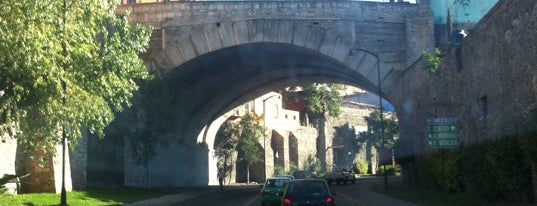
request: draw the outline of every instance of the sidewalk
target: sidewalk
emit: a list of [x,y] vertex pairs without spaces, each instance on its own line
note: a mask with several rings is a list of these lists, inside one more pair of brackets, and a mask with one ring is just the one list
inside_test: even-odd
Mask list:
[[[344,194],[338,193],[340,197],[350,200],[354,202],[355,205],[366,206],[418,206],[418,205],[397,199],[374,192],[371,189],[372,186],[382,184],[383,178],[372,178],[370,179],[360,179],[357,184],[359,187],[361,192],[357,194],[353,194],[352,197],[348,197]],[[219,191],[219,186],[208,186],[204,187],[189,188],[176,194],[167,195],[159,197],[136,202],[124,205],[128,206],[168,206],[203,197]],[[225,185],[225,191],[236,191],[249,189],[253,187],[260,187],[257,185]],[[395,179],[390,177],[389,182],[398,181]],[[353,201],[353,199],[359,199],[360,202]]]

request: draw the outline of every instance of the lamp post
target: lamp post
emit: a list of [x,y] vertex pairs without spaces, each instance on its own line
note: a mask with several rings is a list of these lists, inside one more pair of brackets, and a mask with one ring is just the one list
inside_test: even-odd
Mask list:
[[[339,149],[344,147],[344,145],[334,145],[327,147],[325,150],[325,154],[326,156],[326,152],[329,150],[327,149]],[[332,166],[337,168],[336,164],[334,163]],[[337,153],[336,155],[336,160],[335,160],[337,164]]]
[[[379,134],[382,141],[384,148],[386,143],[386,141],[385,143],[384,132],[383,111],[382,99],[381,94],[382,96],[381,82],[380,61],[380,59],[378,53],[374,53],[370,51],[357,48],[359,49],[352,49],[354,50],[363,52],[371,55],[376,58],[377,71],[377,75],[378,93],[379,99],[380,119],[380,134]],[[385,163],[384,165],[383,163],[384,177],[384,185],[386,189],[388,186],[386,167]],[[380,39],[379,42],[381,41]]]
[[263,144],[264,154],[263,159],[264,157],[265,171],[265,180],[267,175],[266,166],[266,136],[267,136],[266,132],[267,128],[266,123],[267,119],[266,110],[266,101],[274,97],[278,96],[280,95],[275,94],[263,99],[262,101],[263,105],[263,126],[264,130],[263,139]]

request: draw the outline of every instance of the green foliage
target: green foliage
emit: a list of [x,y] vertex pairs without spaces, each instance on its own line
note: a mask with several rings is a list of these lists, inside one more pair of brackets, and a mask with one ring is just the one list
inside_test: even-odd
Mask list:
[[285,169],[284,167],[279,165],[275,165],[274,168],[274,175],[282,175],[286,174]]
[[362,162],[360,161],[356,163],[355,164],[353,169],[355,174],[367,174],[368,170],[368,167],[369,163],[367,162]]
[[139,26],[131,27],[128,21],[128,16],[116,16],[115,1],[66,0],[66,6],[62,0],[38,1],[2,0],[0,6],[0,69],[0,132],[8,132],[17,138],[20,145],[27,149],[38,149],[53,150],[54,146],[61,142],[61,130],[72,144],[76,144],[76,140],[80,137],[82,127],[101,137],[104,129],[114,118],[114,112],[118,112],[130,104],[132,93],[138,89],[137,81],[150,78],[148,72],[138,54],[144,52],[148,45],[151,30]]
[[[395,166],[393,165],[387,165],[385,166],[380,166],[377,168],[376,175],[381,176],[383,176],[385,173],[386,170],[388,176],[389,175],[395,175]],[[386,168],[384,171],[384,167]]]
[[341,94],[343,89],[343,85],[337,84],[309,84],[301,85],[306,99],[306,111],[311,117],[315,117],[324,116],[326,112],[327,116],[337,117],[341,114],[340,107],[343,102],[343,98]]
[[216,140],[220,140],[217,143],[215,140],[215,147],[214,145],[215,151],[214,156],[218,158],[218,168],[227,168],[228,165],[233,164],[231,161],[232,154],[236,151],[237,146],[239,137],[237,134],[240,134],[239,125],[229,121],[227,121],[222,125],[220,130],[218,131]]
[[428,72],[432,74],[436,73],[438,70],[442,61],[442,53],[440,49],[439,48],[435,48],[433,52],[425,52],[423,53],[426,63],[425,61],[425,65],[424,69]]
[[321,172],[321,163],[319,159],[312,155],[309,155],[305,161],[304,162],[303,170],[311,172],[313,176],[319,175]]
[[434,153],[420,158],[416,161],[412,176],[420,186],[430,189],[454,192],[464,191],[474,193],[479,195],[483,198],[492,201],[503,201],[521,203],[527,203],[532,202],[535,198],[532,193],[531,161],[535,162],[535,151],[537,147],[537,136],[534,132],[533,134],[525,135],[518,137],[510,137],[498,139],[490,142],[472,146],[462,149]]
[[296,171],[299,170],[297,165],[291,162],[290,164],[289,162],[289,169],[288,174],[292,174]]
[[396,139],[398,132],[398,127],[397,120],[395,115],[383,115],[382,122],[381,121],[380,110],[376,110],[367,117],[365,117],[368,127],[367,131],[361,132],[357,135],[357,139],[359,143],[366,143],[371,144],[378,148],[392,149],[395,145]]
[[[150,191],[146,189],[120,188],[104,189],[89,188],[82,191],[77,191],[67,192],[67,197],[69,200],[69,205],[98,205],[102,206],[107,205],[125,205],[126,203],[130,203],[147,199],[154,198],[170,194],[172,190],[160,190],[154,189]],[[6,195],[0,197],[0,206],[31,205],[39,206],[48,205],[58,205],[58,199],[60,198],[60,194],[50,193],[34,193],[30,194]]]
[[239,137],[237,146],[237,150],[239,154],[248,165],[252,165],[262,161],[262,156],[260,155],[258,138],[262,136],[264,131],[262,127],[259,123],[261,118],[255,115],[250,113],[243,116],[240,122],[241,129]]

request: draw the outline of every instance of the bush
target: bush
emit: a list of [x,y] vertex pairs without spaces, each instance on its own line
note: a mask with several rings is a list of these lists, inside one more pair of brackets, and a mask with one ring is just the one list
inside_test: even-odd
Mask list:
[[458,192],[465,191],[478,194],[483,198],[492,201],[500,201],[522,203],[531,203],[535,198],[532,189],[531,165],[537,165],[536,159],[537,153],[537,134],[532,134],[519,137],[512,137],[502,138],[489,142],[475,145],[460,149],[436,152],[416,159],[414,163],[414,169],[410,172],[413,178],[419,186],[429,189],[453,192]]
[[[385,167],[386,167],[386,171],[387,173],[385,174],[390,175],[395,175],[395,169],[394,165],[387,165]],[[383,176],[384,175],[384,166],[380,166],[377,168],[377,172],[376,174],[380,176]]]
[[366,162],[359,162],[355,163],[353,170],[355,174],[367,174],[368,168],[368,163]]
[[282,175],[286,174],[285,171],[284,167],[279,165],[275,165],[277,166],[274,166],[274,175]]

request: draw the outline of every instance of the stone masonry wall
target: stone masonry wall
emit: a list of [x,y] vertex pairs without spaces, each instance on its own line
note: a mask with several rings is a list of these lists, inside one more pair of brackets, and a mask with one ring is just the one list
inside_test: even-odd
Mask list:
[[442,64],[437,73],[429,74],[422,70],[423,64],[419,64],[405,72],[394,74],[393,78],[398,80],[398,87],[388,93],[398,112],[400,122],[402,146],[398,153],[400,159],[422,154],[430,150],[426,141],[426,119],[433,117],[454,117],[458,118],[457,131],[459,146],[464,146],[508,135],[525,132],[536,128],[537,112],[537,43],[537,2],[533,0],[521,0],[519,1],[500,1],[491,11],[473,30],[458,47],[453,48],[445,53]]
[[328,150],[327,153],[335,164],[334,169],[347,169],[351,168],[353,162],[362,161],[368,161],[375,164],[374,154],[366,154],[366,146],[357,142],[355,134],[350,134],[346,133],[349,129],[360,130],[367,129],[367,124],[364,118],[372,112],[374,108],[346,103],[341,106],[341,116],[337,118],[329,118],[328,123],[330,129],[328,133],[329,137],[333,138],[333,145],[344,145],[344,148]]

